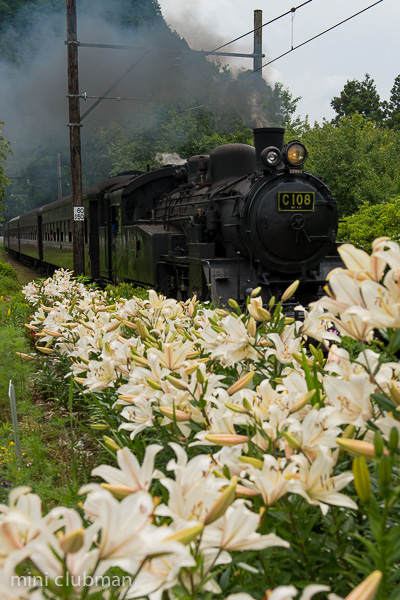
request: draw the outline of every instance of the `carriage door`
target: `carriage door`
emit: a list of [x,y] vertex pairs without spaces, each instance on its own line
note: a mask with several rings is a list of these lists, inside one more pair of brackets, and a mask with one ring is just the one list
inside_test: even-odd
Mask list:
[[118,279],[120,267],[121,251],[121,214],[120,205],[118,204],[110,207],[111,236],[111,266],[112,278],[115,282]]
[[110,230],[111,230],[109,214],[109,204],[107,199],[103,197],[99,202],[99,225],[98,229],[99,243],[98,252],[99,250],[99,256],[100,276],[104,279],[111,279],[111,257],[110,248],[111,244],[110,237]]

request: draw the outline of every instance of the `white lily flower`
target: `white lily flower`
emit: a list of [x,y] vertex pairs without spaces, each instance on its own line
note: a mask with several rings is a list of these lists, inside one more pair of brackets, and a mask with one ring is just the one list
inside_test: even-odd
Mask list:
[[139,396],[133,400],[131,404],[123,409],[121,413],[122,417],[129,421],[128,423],[123,423],[119,426],[119,430],[123,429],[131,432],[130,436],[132,440],[141,431],[149,427],[152,427],[155,419],[152,409],[152,405],[151,401],[145,398]]
[[337,411],[332,407],[326,407],[319,410],[313,409],[306,415],[302,422],[295,420],[289,424],[288,431],[298,443],[299,447],[298,451],[303,452],[309,459],[313,460],[317,454],[321,451],[321,447],[332,448],[337,447],[336,438],[341,435],[341,428],[333,426],[329,427],[329,418]]
[[141,467],[137,459],[127,447],[117,451],[117,462],[120,468],[118,469],[108,465],[102,465],[92,470],[92,475],[101,477],[110,485],[106,486],[112,493],[115,492],[118,497],[123,497],[139,490],[148,491],[153,478],[158,475],[162,475],[161,472],[154,472],[154,461],[156,454],[162,450],[164,446],[153,444],[146,448],[145,454],[142,466]]
[[251,511],[247,508],[244,500],[236,500],[232,505],[228,507],[223,516],[211,525],[205,528],[203,535],[201,544],[205,547],[217,547],[229,551],[261,550],[273,546],[290,547],[290,544],[274,534],[262,535],[256,532],[260,524],[260,515]]
[[149,356],[152,355],[156,356],[160,364],[171,371],[178,370],[186,359],[187,355],[193,348],[191,342],[180,343],[182,342],[176,342],[172,343],[165,343],[162,350],[154,348],[149,349]]
[[328,376],[324,378],[323,383],[327,398],[327,403],[336,409],[336,415],[331,417],[331,422],[337,424],[352,424],[358,427],[364,428],[366,421],[372,417],[373,411],[370,396],[374,392],[375,388],[374,384],[370,381],[368,373],[364,373],[351,375],[348,382],[337,377]]
[[226,366],[232,366],[244,360],[248,360],[252,361],[257,360],[259,356],[254,346],[255,342],[254,337],[250,335],[241,318],[238,319],[230,315],[222,319],[220,326],[224,331],[220,338],[220,342],[216,348],[212,351],[211,356],[220,360]]
[[110,566],[118,566],[130,573],[135,573],[146,552],[146,546],[145,542],[146,530],[150,525],[153,517],[154,503],[150,494],[142,491],[129,495],[119,502],[107,491],[103,489],[90,493],[83,507],[85,511],[89,507],[90,513],[96,512],[98,516],[96,523],[100,530],[100,538],[97,543],[98,549],[98,556],[101,561],[101,572],[105,572]]
[[98,391],[109,387],[113,387],[117,378],[114,360],[107,357],[102,360],[98,361],[93,360],[89,362],[88,369],[89,367],[88,374],[84,382],[85,387],[87,387],[89,391]]
[[249,467],[249,474],[250,482],[244,479],[243,483],[252,489],[258,490],[261,494],[264,502],[267,506],[271,506],[281,497],[287,493],[291,492],[293,487],[293,482],[291,478],[295,473],[297,469],[295,464],[289,463],[284,459],[277,459],[271,455],[265,453],[262,470]]
[[334,461],[332,457],[326,454],[321,452],[316,458],[311,466],[305,456],[301,455],[295,455],[290,459],[299,466],[299,472],[297,476],[293,487],[291,491],[304,497],[309,504],[319,506],[323,515],[327,514],[330,505],[342,506],[356,510],[358,509],[357,504],[350,498],[344,494],[339,493],[341,489],[348,485],[354,478],[353,474],[349,471],[340,474],[336,476],[331,475]]

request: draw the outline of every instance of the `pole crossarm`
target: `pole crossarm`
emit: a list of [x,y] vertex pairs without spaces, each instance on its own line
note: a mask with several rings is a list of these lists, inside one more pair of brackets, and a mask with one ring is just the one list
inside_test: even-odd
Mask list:
[[[78,42],[75,44],[81,47],[85,47],[106,49],[125,50],[133,50],[157,53],[161,53],[182,54],[190,54],[191,55],[196,54],[221,56],[242,57],[248,58],[265,57],[265,54],[255,53],[240,53],[222,52],[215,50],[211,51],[201,50],[170,50],[166,49],[160,50],[152,50],[148,48],[132,45],[98,44],[94,43]],[[66,41],[65,46],[72,42]]]

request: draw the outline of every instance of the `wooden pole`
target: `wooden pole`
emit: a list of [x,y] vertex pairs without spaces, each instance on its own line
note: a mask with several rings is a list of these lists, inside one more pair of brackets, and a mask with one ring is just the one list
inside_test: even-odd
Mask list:
[[85,273],[84,248],[84,217],[82,197],[82,171],[81,156],[80,119],[78,59],[76,0],[66,0],[67,32],[68,89],[69,111],[70,151],[72,204],[73,264],[74,275],[78,276]]
[[58,194],[58,199],[62,199],[62,185],[61,158],[61,153],[57,151],[57,174]]
[[261,78],[262,78],[262,10],[254,10],[254,49],[253,68],[253,72]]

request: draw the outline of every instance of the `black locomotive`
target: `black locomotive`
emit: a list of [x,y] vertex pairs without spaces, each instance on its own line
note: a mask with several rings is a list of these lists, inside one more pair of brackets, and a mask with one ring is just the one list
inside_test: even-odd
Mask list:
[[[284,129],[277,128],[254,129],[254,147],[243,144],[229,144],[217,147],[208,154],[190,157],[185,166],[167,166],[144,173],[130,172],[111,178],[85,189],[83,193],[84,219],[85,273],[95,280],[121,281],[125,280],[152,287],[168,296],[184,299],[194,294],[203,301],[208,299],[225,304],[230,297],[242,301],[251,290],[260,286],[265,300],[278,295],[297,278],[302,282],[296,300],[306,302],[315,298],[330,268],[335,264],[334,250],[338,224],[337,205],[327,186],[320,179],[302,170],[308,152],[298,140],[283,145]],[[72,269],[72,218],[71,197],[66,197],[13,219],[5,225],[4,237],[6,249],[17,257],[28,259],[39,265]]]

